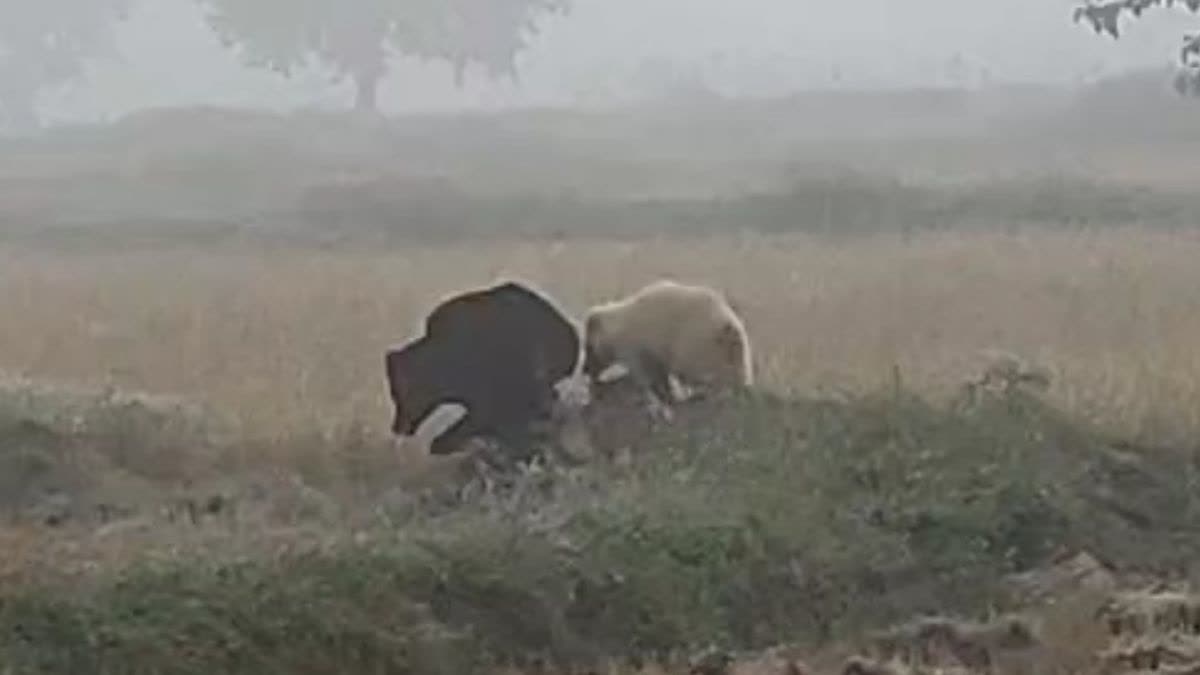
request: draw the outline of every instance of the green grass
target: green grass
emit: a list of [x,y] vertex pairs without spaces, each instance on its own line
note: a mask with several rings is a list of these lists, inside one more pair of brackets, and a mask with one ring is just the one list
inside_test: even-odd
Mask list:
[[1001,601],[1003,575],[1033,566],[1062,546],[1082,546],[1121,567],[1178,569],[1200,552],[1200,530],[1190,460],[1169,450],[1121,450],[1022,392],[996,397],[969,408],[941,409],[898,389],[849,401],[802,401],[755,395],[715,414],[702,414],[647,442],[633,471],[618,474],[602,467],[530,471],[507,491],[487,493],[449,513],[419,515],[399,528],[374,525],[365,539],[332,535],[327,545],[268,555],[222,555],[135,566],[101,575],[85,587],[28,586],[0,598],[0,653],[11,673],[462,673],[480,671],[487,664],[542,656],[578,666],[641,654],[677,652],[710,643],[749,648],[784,641],[815,645],[921,611],[981,612]]

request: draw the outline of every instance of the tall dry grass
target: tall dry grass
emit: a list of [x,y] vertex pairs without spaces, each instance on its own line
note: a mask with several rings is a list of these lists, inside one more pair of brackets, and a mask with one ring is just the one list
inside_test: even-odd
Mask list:
[[1107,233],[945,234],[902,240],[888,236],[839,242],[802,237],[751,237],[682,241],[517,243],[385,250],[179,250],[77,255],[11,248],[0,251],[0,371],[37,377],[191,396],[227,415],[249,436],[279,439],[354,424],[386,429],[387,403],[381,363],[384,347],[411,335],[423,314],[443,295],[503,277],[526,279],[554,297],[575,317],[587,304],[625,292],[655,277],[673,276],[723,288],[745,316],[756,343],[760,381],[772,389],[807,391],[857,389],[876,385],[898,369],[908,386],[936,395],[948,393],[976,368],[978,350],[994,347],[1015,352],[1052,369],[1056,378],[1051,395],[1070,412],[1130,435],[1165,443],[1185,442],[1200,428],[1200,238],[1127,230]]

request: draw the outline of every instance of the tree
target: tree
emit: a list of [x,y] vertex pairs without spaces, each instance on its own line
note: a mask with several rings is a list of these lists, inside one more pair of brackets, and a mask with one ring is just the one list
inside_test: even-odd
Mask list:
[[388,69],[389,56],[396,54],[451,63],[460,84],[469,65],[483,66],[490,77],[516,76],[515,58],[538,28],[536,21],[543,14],[566,9],[567,0],[202,0],[209,23],[227,47],[238,49],[247,65],[270,68],[285,75],[315,61],[331,67],[338,78],[351,79],[355,88],[355,109],[372,111],[376,109],[378,88]]
[[47,88],[64,84],[82,76],[88,60],[111,46],[111,30],[116,21],[127,16],[131,0],[0,0],[0,125],[23,130],[34,128],[38,125],[37,96]]
[[[1183,7],[1193,13],[1200,12],[1200,0],[1090,0],[1075,8],[1074,20],[1087,22],[1097,34],[1109,34],[1114,40],[1120,37],[1122,17],[1129,16],[1135,19],[1152,9]],[[1179,56],[1181,68],[1175,79],[1176,90],[1181,94],[1200,95],[1200,33],[1184,34]]]

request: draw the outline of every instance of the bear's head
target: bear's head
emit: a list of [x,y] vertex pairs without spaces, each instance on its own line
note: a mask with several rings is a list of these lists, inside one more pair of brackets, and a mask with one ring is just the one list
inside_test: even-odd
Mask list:
[[386,372],[391,397],[394,407],[394,415],[391,427],[393,434],[400,436],[411,436],[426,416],[433,410],[439,399],[436,389],[436,379],[429,377],[434,360],[429,341],[421,339],[402,347],[389,350],[386,355]]
[[607,333],[607,317],[603,308],[594,308],[587,316],[585,324],[584,356],[582,370],[583,374],[594,381],[617,361],[616,352],[611,342],[611,338]]

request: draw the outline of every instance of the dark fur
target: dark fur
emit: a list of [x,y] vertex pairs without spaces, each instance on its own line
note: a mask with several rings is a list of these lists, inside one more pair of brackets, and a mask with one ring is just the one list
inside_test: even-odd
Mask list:
[[432,454],[450,454],[469,438],[486,435],[506,444],[526,443],[531,425],[551,415],[556,394],[553,385],[574,372],[581,342],[575,327],[547,299],[519,284],[511,282],[455,296],[439,304],[426,318],[425,335],[403,347],[388,352],[385,364],[395,412],[392,428],[397,435],[411,435],[430,412],[443,403],[459,403],[468,409],[465,417],[433,441]]

